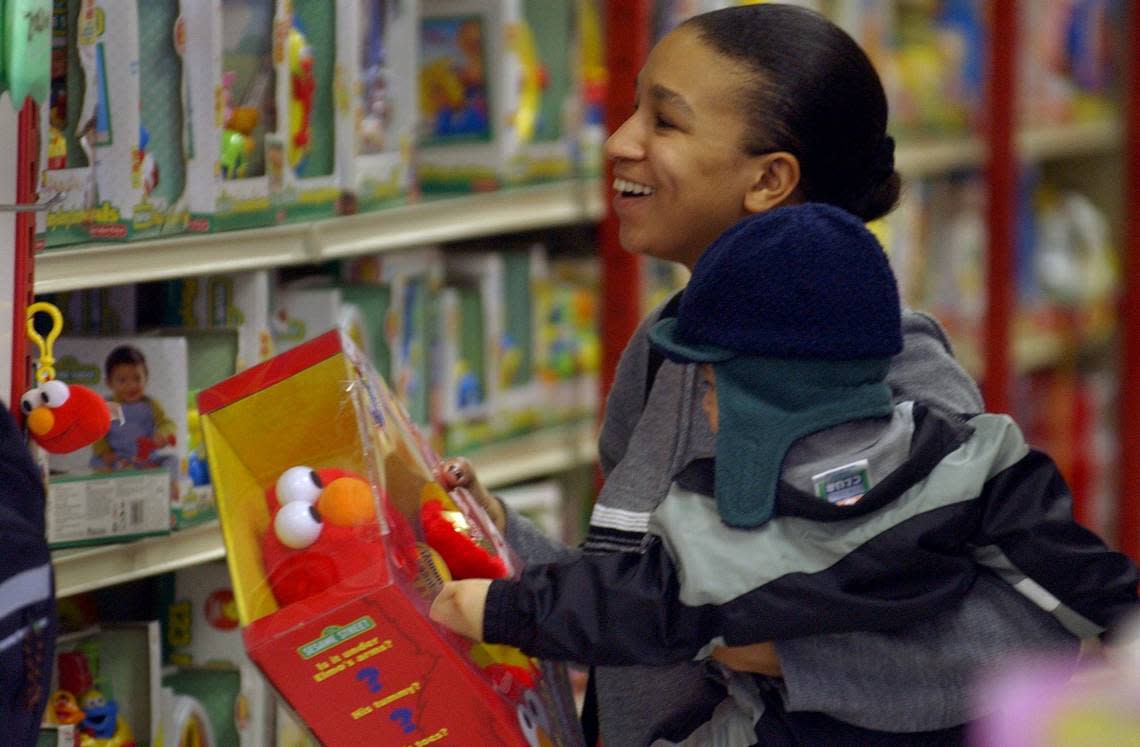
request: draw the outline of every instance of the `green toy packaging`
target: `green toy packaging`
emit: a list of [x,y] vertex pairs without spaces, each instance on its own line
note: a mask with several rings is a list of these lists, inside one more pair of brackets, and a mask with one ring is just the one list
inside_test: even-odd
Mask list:
[[133,234],[136,208],[140,225],[148,226],[151,218],[144,204],[144,190],[136,166],[140,153],[138,27],[135,0],[60,0],[53,8],[52,76],[46,116],[41,117],[41,161],[44,165],[40,186],[46,193],[60,196],[38,225],[47,247],[98,240],[124,241]]
[[284,147],[277,135],[279,114],[275,101],[278,75],[274,55],[284,49],[274,41],[279,11],[276,0],[194,0],[182,8],[187,31],[185,52],[189,130],[186,174],[190,232],[207,232],[270,225],[279,219],[270,194],[280,192],[284,178]]
[[419,188],[425,192],[466,192],[491,190],[522,181],[526,166],[523,143],[538,113],[541,83],[532,34],[524,22],[521,0],[421,0],[418,77],[420,117],[417,163]]
[[417,0],[343,0],[341,16],[351,22],[337,24],[344,34],[338,41],[338,51],[343,49],[351,115],[338,120],[337,145],[345,195],[343,213],[366,211],[398,201],[412,190],[411,164],[416,122],[416,86],[418,4]]
[[335,215],[341,191],[341,179],[336,151],[337,121],[350,119],[345,75],[349,62],[341,59],[337,39],[347,35],[356,19],[347,12],[347,3],[327,0],[279,0],[275,22],[273,57],[276,68],[275,100],[278,113],[278,138],[282,146],[284,161],[281,165],[281,183],[271,180],[270,190],[280,216],[287,220],[307,220]]

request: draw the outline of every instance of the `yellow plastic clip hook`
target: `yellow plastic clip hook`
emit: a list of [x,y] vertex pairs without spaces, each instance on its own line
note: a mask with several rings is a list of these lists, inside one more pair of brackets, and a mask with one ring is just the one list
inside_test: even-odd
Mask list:
[[[55,359],[53,355],[53,345],[63,330],[63,320],[61,312],[55,305],[45,302],[37,302],[27,306],[27,316],[26,327],[29,338],[38,346],[40,353],[36,368],[36,383],[43,383],[55,378]],[[48,314],[52,320],[52,326],[47,335],[46,339],[37,332],[34,323],[35,315],[41,312]]]

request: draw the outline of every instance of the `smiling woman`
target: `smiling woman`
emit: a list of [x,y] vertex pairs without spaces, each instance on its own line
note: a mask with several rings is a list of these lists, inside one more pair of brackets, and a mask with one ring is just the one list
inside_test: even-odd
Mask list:
[[[629,251],[696,267],[712,246],[750,217],[804,203],[820,203],[866,222],[890,212],[900,193],[883,87],[865,54],[846,33],[817,13],[773,2],[700,14],[671,32],[652,50],[638,78],[634,110],[607,142],[621,245]],[[696,659],[673,664],[643,660],[640,666],[608,666],[601,651],[641,641],[631,615],[614,615],[600,576],[587,589],[549,583],[531,611],[567,610],[560,629],[534,641],[536,651],[561,640],[595,659],[596,712],[605,745],[729,744],[958,744],[973,713],[969,687],[977,673],[1003,656],[1046,647],[1076,653],[1075,640],[1050,617],[1000,581],[970,584],[937,615],[915,617],[885,633],[838,613],[826,621],[837,633],[812,635],[800,628],[773,642],[726,650],[720,637],[705,642]],[[624,350],[607,402],[598,451],[606,480],[596,502],[582,554],[551,544],[511,510],[500,510],[509,541],[529,563],[527,578],[558,573],[549,563],[606,554],[601,560],[641,593],[646,609],[674,598],[646,591],[661,574],[643,569],[671,495],[688,491],[719,457],[713,404],[696,364],[665,360],[650,352],[649,328],[678,311],[676,299],[647,317]],[[954,360],[942,329],[931,317],[906,309],[901,314],[902,352],[890,359],[886,379],[893,401],[920,400],[933,409],[954,413],[979,412],[983,407],[976,387]],[[518,618],[502,614],[505,588],[498,580],[489,586],[463,581],[440,600],[454,607],[432,611],[448,621],[475,611],[479,619],[465,630],[526,635]],[[780,264],[764,287],[780,289],[781,298],[803,298],[828,278],[795,260]],[[719,306],[709,323],[748,337],[776,334],[774,319],[747,314],[748,302]],[[782,468],[806,470],[821,453],[834,454],[836,445],[804,439]],[[845,237],[824,232],[812,239],[837,259],[829,273],[844,276]],[[808,613],[800,596],[791,595],[766,612],[775,618]],[[719,534],[687,526],[695,542],[715,542]],[[723,282],[748,284],[747,274],[728,270]],[[815,317],[821,334],[845,320]],[[589,647],[590,634],[599,631],[606,646]],[[775,385],[755,391],[757,397],[774,396]],[[848,303],[859,303],[858,288],[844,294]],[[769,431],[758,426],[752,437],[762,443]],[[791,241],[772,250],[798,252]],[[474,475],[464,470],[466,484],[479,485]],[[680,631],[663,621],[657,632]],[[858,581],[838,594],[863,590]],[[770,548],[776,554],[793,552],[783,545]],[[884,614],[897,606],[883,598]],[[769,313],[783,310],[769,298]],[[748,672],[730,672],[719,661]]]

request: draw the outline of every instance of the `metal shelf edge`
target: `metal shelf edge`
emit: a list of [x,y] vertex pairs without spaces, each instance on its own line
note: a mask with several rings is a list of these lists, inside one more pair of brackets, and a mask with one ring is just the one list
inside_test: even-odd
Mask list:
[[[1085,156],[1108,152],[1120,147],[1122,143],[1122,130],[1119,121],[1111,119],[1082,123],[1026,127],[1017,134],[1018,158],[1023,161],[1034,162],[1049,159]],[[953,139],[900,143],[896,155],[896,169],[906,177],[917,178],[966,169],[981,168],[985,163],[986,145],[980,137],[962,136]]]
[[472,195],[437,199],[357,215],[325,219],[319,221],[201,235],[185,235],[126,243],[81,245],[44,250],[36,256],[36,293],[47,293],[197,275],[270,268],[503,233],[600,221],[605,212],[599,180],[581,179]]

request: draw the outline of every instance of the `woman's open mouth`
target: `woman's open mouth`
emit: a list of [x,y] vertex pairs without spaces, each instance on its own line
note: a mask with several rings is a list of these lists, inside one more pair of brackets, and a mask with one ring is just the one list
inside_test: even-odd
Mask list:
[[625,179],[619,178],[615,178],[613,182],[613,189],[622,197],[628,197],[633,198],[638,197],[651,196],[655,191],[654,187]]

